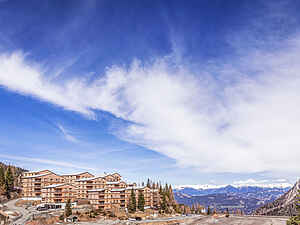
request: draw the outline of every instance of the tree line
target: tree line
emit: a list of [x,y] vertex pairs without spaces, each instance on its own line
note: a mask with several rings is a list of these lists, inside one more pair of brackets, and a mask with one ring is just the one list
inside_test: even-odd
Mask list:
[[[147,187],[151,189],[158,189],[159,195],[159,208],[158,206],[159,213],[164,213],[168,214],[175,213],[187,213],[189,212],[200,213],[201,210],[199,205],[192,206],[192,211],[190,207],[182,204],[179,204],[175,201],[174,196],[173,190],[171,185],[166,183],[163,185],[159,182],[154,182],[149,179],[148,179],[146,183],[142,182],[142,187]],[[142,191],[138,191],[138,195],[137,197],[134,189],[132,189],[131,192],[128,205],[127,208],[129,213],[133,213],[137,211],[137,210],[142,211],[144,211],[145,201],[144,195]]]

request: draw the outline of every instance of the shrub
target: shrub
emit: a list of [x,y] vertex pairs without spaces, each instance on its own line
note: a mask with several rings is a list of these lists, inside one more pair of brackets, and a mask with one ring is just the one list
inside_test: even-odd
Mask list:
[[63,214],[59,216],[59,220],[64,220],[64,215]]

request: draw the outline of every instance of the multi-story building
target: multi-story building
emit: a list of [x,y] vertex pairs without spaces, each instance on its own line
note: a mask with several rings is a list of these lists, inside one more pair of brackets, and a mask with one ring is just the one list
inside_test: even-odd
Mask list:
[[75,174],[61,175],[64,179],[65,177],[65,182],[68,183],[70,183],[76,185],[76,180],[88,178],[91,178],[95,176],[88,172],[82,172],[84,173]]
[[125,209],[128,204],[132,190],[134,191],[137,202],[138,200],[139,193],[143,193],[145,201],[145,207],[150,208],[154,208],[158,206],[160,201],[158,190],[145,187],[137,187],[136,183],[128,184],[121,180],[121,175],[117,173],[109,174],[104,174],[99,176],[95,176],[87,172],[77,174],[59,175],[49,170],[42,170],[44,171],[32,172],[25,172],[21,178],[23,191],[23,197],[27,198],[40,200],[44,203],[51,203],[55,204],[62,203],[66,203],[69,199],[73,202],[84,200],[88,201],[94,208],[99,209],[107,210],[115,208],[118,209]]
[[65,179],[62,177],[48,170],[43,170],[45,171],[35,172],[28,172],[24,173],[21,179],[22,183],[22,185],[23,197],[28,198],[41,198],[42,190],[44,187],[55,184],[65,183]]
[[74,185],[65,183],[66,184],[55,184],[47,186],[42,189],[42,202],[51,203],[65,203],[70,199],[71,202],[75,202],[77,199],[77,189]]
[[112,174],[106,174],[94,177],[89,178],[85,178],[79,179],[75,181],[76,185],[78,188],[78,198],[81,199],[87,199],[88,197],[88,191],[91,190],[96,189],[100,189],[109,188],[107,189],[119,188],[123,187],[124,188],[126,187],[126,183],[122,181],[121,182],[121,177],[119,173],[116,173]]
[[90,200],[90,204],[96,209],[110,210],[111,209],[115,208],[116,209],[125,209],[127,206],[127,201],[128,197],[127,196],[126,190],[125,188],[121,188],[119,189],[99,189],[89,190],[88,193],[88,199]]
[[94,189],[104,189],[106,181],[104,177],[106,176],[104,175],[100,175],[102,176],[98,176],[89,178],[85,178],[79,179],[75,181],[78,188],[78,199],[88,199],[88,191]]

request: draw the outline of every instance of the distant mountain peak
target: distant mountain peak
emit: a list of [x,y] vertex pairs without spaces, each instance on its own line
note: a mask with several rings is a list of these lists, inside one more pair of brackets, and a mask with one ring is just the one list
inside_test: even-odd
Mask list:
[[[243,209],[245,213],[250,214],[256,209],[261,206],[267,203],[272,202],[277,199],[284,194],[290,189],[291,185],[288,183],[280,183],[268,184],[260,182],[255,183],[255,182],[242,182],[238,184],[220,185],[183,185],[177,186],[174,190],[174,195],[177,201],[177,202],[190,205],[197,203],[201,205],[207,206],[211,206],[215,207],[219,210],[224,210],[224,206],[226,208],[239,209],[237,208]],[[295,195],[292,193],[290,199]]]
[[180,189],[187,188],[200,189],[204,190],[209,189],[215,189],[229,187],[239,188],[244,187],[252,187],[271,188],[286,188],[294,186],[291,183],[287,182],[269,183],[262,183],[256,182],[258,183],[250,182],[248,183],[243,183],[225,184],[220,185],[212,184],[207,184],[189,185],[175,185],[175,188],[179,190]]

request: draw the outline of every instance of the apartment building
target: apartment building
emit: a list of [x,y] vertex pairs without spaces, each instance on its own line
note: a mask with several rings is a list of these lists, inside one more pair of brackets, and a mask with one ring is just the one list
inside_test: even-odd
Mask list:
[[121,175],[117,173],[113,173],[115,174],[105,174],[98,176],[89,178],[85,178],[79,179],[75,181],[76,185],[78,188],[78,198],[81,199],[88,199],[88,192],[89,190],[98,189],[105,189],[103,188],[111,189],[123,187],[124,188],[126,187],[126,183],[122,181],[121,180]]
[[70,198],[71,202],[75,202],[77,199],[77,187],[71,184],[67,184],[65,183],[63,184],[55,184],[47,186],[42,189],[42,202],[49,203],[66,203]]
[[91,178],[95,176],[88,172],[82,172],[84,173],[74,174],[61,175],[65,180],[66,183],[70,183],[71,184],[76,185],[76,180],[88,178]]
[[118,189],[99,189],[89,190],[88,193],[88,199],[90,200],[90,204],[96,209],[108,210],[115,209],[125,209],[127,206],[127,200],[128,198],[127,193],[125,188],[122,188]]
[[24,173],[21,179],[22,183],[23,198],[40,200],[44,203],[66,203],[69,198],[73,202],[77,202],[81,200],[87,200],[94,208],[99,209],[107,210],[115,208],[116,209],[124,209],[127,207],[132,189],[135,193],[137,202],[139,193],[142,192],[145,199],[145,207],[150,208],[155,208],[159,205],[160,199],[159,194],[157,189],[153,189],[146,187],[137,187],[136,183],[128,184],[123,181],[121,175],[117,173],[95,176],[88,172],[64,175],[59,175],[49,170],[42,170],[44,171],[32,172],[28,172]]
[[85,178],[79,179],[74,182],[77,184],[75,184],[78,188],[78,199],[88,199],[88,191],[94,189],[104,189],[105,187],[106,180],[104,179],[105,175],[102,175],[98,176],[89,178]]
[[65,183],[65,179],[62,177],[48,170],[42,170],[44,171],[34,172],[28,172],[24,173],[21,179],[22,185],[23,197],[28,198],[37,198],[37,199],[41,198],[42,191],[42,187],[43,188],[50,185],[57,184]]

